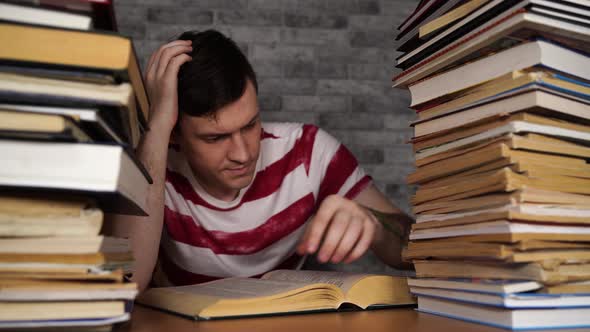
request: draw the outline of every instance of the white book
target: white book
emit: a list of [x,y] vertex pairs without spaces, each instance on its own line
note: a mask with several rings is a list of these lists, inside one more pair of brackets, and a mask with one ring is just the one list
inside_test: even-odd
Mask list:
[[410,292],[418,296],[425,296],[462,302],[516,309],[519,308],[557,308],[580,307],[590,307],[590,294],[548,294],[534,293],[512,294],[499,294],[481,293],[472,291],[443,289],[419,287],[411,287]]
[[554,70],[571,74],[586,80],[590,80],[590,58],[584,54],[544,41],[539,40],[518,45],[478,60],[422,80],[409,86],[412,98],[411,107],[476,85],[509,73],[515,70],[520,70],[539,65],[550,68]]
[[0,3],[0,20],[10,21],[29,24],[44,25],[59,28],[63,28],[85,30],[89,30],[92,26],[92,21],[91,17],[81,14],[66,12],[44,8],[5,3]]
[[520,233],[524,234],[528,233],[541,234],[561,234],[584,235],[590,235],[590,227],[580,226],[559,226],[539,224],[531,224],[511,222],[506,220],[485,222],[461,225],[432,228],[427,229],[413,230],[410,235],[410,240],[431,239],[464,236],[494,234],[515,234]]
[[565,205],[550,205],[522,203],[510,204],[500,207],[488,209],[480,209],[472,211],[441,214],[422,214],[417,217],[416,223],[421,223],[425,222],[438,221],[468,217],[505,212],[509,212],[539,216],[552,216],[569,217],[590,218],[590,208],[587,209],[575,207],[569,207]]
[[563,114],[590,120],[590,104],[576,98],[566,97],[560,94],[545,88],[533,85],[517,91],[513,94],[508,94],[496,97],[484,102],[476,103],[447,112],[439,117],[431,118],[427,118],[413,122],[415,137],[417,137],[455,128],[481,120],[503,114],[510,114],[525,111],[536,113],[540,110],[553,114]]
[[498,327],[517,330],[532,329],[561,328],[575,328],[590,327],[590,307],[577,308],[543,309],[509,309],[463,303],[458,302],[427,297],[418,297],[418,310],[424,312]]
[[525,292],[537,290],[542,288],[544,284],[534,281],[496,279],[469,278],[408,278],[408,285],[412,287],[418,287],[442,289],[470,291],[482,293],[499,294],[505,294]]
[[0,238],[0,254],[83,254],[106,253],[126,253],[131,251],[131,247],[128,239],[104,236],[64,236],[62,237],[48,237]]
[[472,144],[499,137],[507,134],[516,133],[533,133],[556,137],[565,138],[569,140],[581,141],[585,145],[589,145],[590,141],[590,133],[556,127],[552,126],[529,123],[524,121],[514,121],[505,125],[474,135],[463,138],[418,152],[415,157],[418,160],[443,152],[458,148],[464,147]]
[[120,213],[145,214],[146,208],[146,195],[149,185],[147,177],[120,145],[77,144],[6,140],[0,140],[0,186],[21,189],[32,189],[72,190],[82,192],[110,201],[100,206],[106,211]]

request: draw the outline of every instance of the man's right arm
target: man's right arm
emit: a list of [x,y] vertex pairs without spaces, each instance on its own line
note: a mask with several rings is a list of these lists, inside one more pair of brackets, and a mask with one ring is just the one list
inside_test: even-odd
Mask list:
[[132,280],[138,284],[141,292],[148,286],[157,260],[163,224],[164,210],[164,194],[168,146],[170,142],[170,137],[178,117],[177,79],[180,66],[191,59],[187,52],[191,51],[190,41],[178,40],[161,46],[150,58],[146,72],[146,85],[151,101],[149,129],[144,135],[136,152],[137,156],[148,170],[153,179],[153,183],[150,187],[147,196],[147,217],[120,215],[113,215],[110,225],[112,235],[120,237],[129,237],[135,259],[134,270]]

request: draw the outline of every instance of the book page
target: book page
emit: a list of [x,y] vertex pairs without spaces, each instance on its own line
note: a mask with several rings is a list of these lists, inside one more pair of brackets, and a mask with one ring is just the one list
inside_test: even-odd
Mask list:
[[253,278],[227,278],[201,284],[169,288],[175,291],[185,293],[208,296],[227,299],[239,299],[260,297],[269,296],[290,291],[305,286],[307,283],[297,282],[255,279]]
[[262,276],[262,279],[269,280],[295,282],[301,282],[306,284],[323,283],[333,284],[340,288],[346,294],[354,284],[365,277],[369,276],[369,274],[357,274],[345,272],[329,271],[318,271],[296,270],[275,270],[277,271],[272,271]]

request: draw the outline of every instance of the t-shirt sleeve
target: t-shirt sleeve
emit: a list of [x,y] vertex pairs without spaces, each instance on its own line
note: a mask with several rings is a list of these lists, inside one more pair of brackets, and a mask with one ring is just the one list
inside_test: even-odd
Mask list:
[[326,197],[330,195],[335,194],[351,199],[353,199],[372,182],[371,177],[367,175],[359,165],[357,160],[349,150],[335,138],[318,127],[314,142],[311,159],[309,174],[310,179],[317,195],[317,202],[321,202]]

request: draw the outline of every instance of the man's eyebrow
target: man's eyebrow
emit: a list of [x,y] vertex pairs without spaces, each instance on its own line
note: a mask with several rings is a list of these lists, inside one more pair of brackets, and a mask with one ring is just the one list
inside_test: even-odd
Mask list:
[[[222,136],[230,135],[232,133],[224,132],[212,132],[210,133],[205,133],[199,134],[196,136],[203,137]],[[250,125],[258,119],[260,115],[258,112],[256,115],[252,117],[248,123],[241,128],[239,129],[242,129]]]

